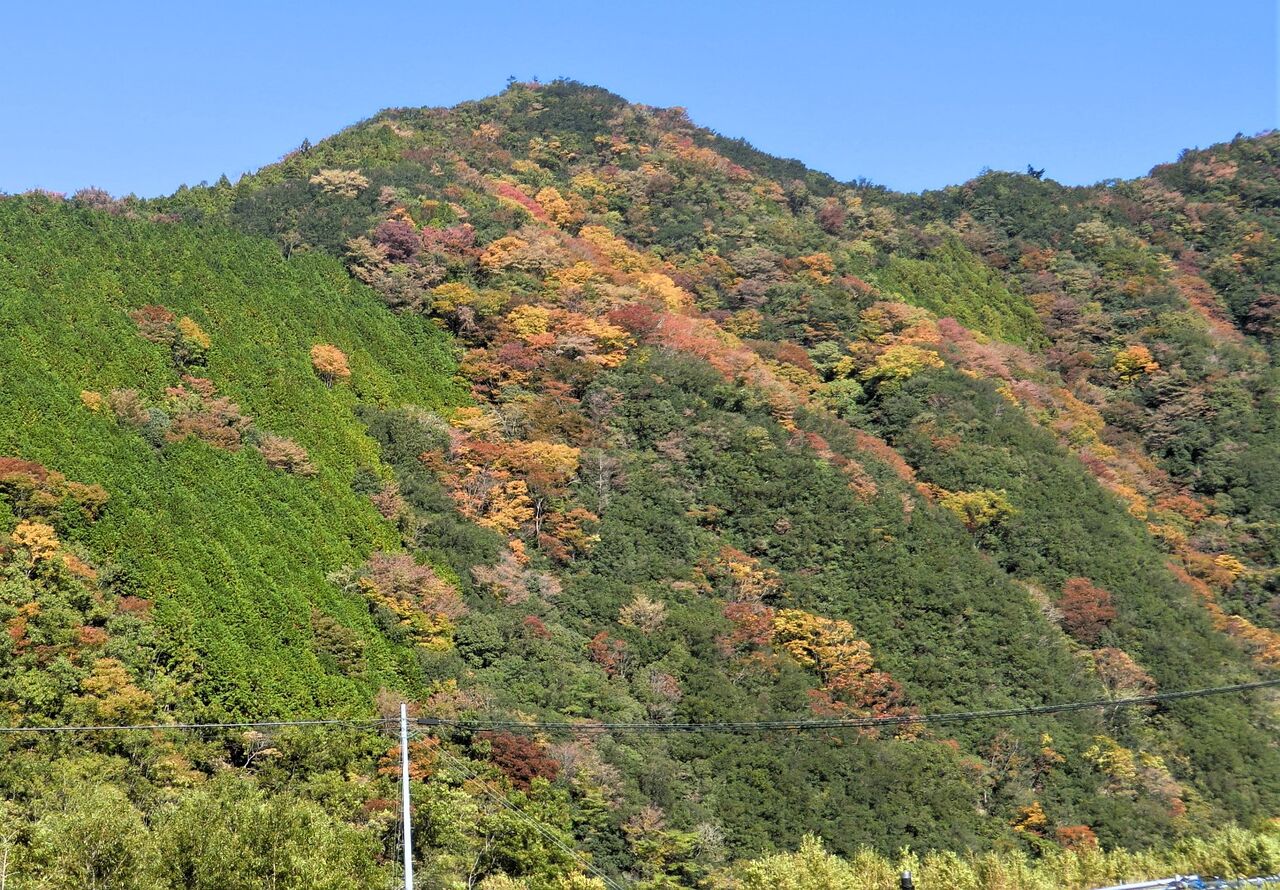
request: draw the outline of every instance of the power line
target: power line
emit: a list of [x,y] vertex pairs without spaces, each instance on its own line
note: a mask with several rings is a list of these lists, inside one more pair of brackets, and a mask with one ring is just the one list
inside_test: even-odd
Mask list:
[[1044,705],[989,710],[822,719],[789,719],[764,721],[688,722],[676,723],[579,721],[523,722],[507,720],[468,721],[439,718],[418,718],[418,724],[426,726],[446,726],[467,730],[537,730],[587,733],[636,732],[670,733],[712,731],[735,732],[783,730],[817,730],[877,728],[881,727],[978,721],[1112,708],[1117,709],[1280,686],[1280,678],[1261,681],[1116,699],[1099,699]]
[[[1162,693],[1118,699],[1100,699],[1003,709],[822,719],[791,719],[756,721],[725,721],[668,723],[650,722],[557,721],[523,722],[508,720],[461,720],[427,717],[416,719],[419,726],[444,726],[467,730],[507,729],[588,732],[676,732],[835,729],[960,722],[1113,708],[1119,709],[1201,697],[1214,696],[1280,686],[1280,677],[1254,682]],[[127,731],[197,731],[228,729],[270,729],[292,727],[346,726],[353,728],[383,727],[397,722],[395,718],[329,718],[322,719],[96,725],[54,725],[0,726],[0,734],[22,734],[85,733]]]
[[441,746],[434,751],[448,760],[476,782],[485,794],[545,837],[587,871],[599,878],[609,887],[615,890],[624,890],[621,886],[566,843],[551,830],[522,811],[499,790],[495,788],[463,761],[446,750]]
[[367,727],[387,724],[389,720],[382,718],[364,719],[321,719],[282,721],[259,721],[192,723],[162,723],[119,725],[45,725],[0,727],[0,734],[41,733],[85,733],[115,731],[163,731],[167,730],[192,731],[227,729],[270,729],[288,727],[333,726]]

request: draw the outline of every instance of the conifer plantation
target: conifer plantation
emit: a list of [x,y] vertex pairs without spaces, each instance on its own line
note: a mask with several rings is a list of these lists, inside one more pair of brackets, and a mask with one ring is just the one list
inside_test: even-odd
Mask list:
[[[600,87],[512,82],[501,95],[448,108],[392,108],[246,176],[144,200],[97,191],[0,195],[0,885],[19,889],[349,890],[396,887],[401,863],[399,703],[419,721],[407,750],[419,888],[889,890],[908,867],[921,888],[1077,888],[1175,873],[1280,873],[1280,685],[1124,707],[1037,712],[1044,705],[1141,697],[1280,679],[1280,134],[1269,132],[1186,153],[1142,178],[1066,188],[1033,168],[912,195],[834,178],[695,125],[681,109],[633,105]],[[930,715],[994,710],[1016,714],[934,723]]]

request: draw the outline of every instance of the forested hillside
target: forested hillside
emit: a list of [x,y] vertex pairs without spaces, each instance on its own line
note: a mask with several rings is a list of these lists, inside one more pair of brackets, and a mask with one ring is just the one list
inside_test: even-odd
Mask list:
[[[1004,886],[1072,886],[1160,871],[1280,869],[1280,754],[1275,690],[1116,709],[926,726],[810,731],[597,732],[529,723],[693,724],[929,714],[1137,696],[1273,678],[1280,669],[1280,376],[1280,137],[1269,133],[1186,155],[1143,179],[1070,189],[1030,172],[988,174],[944,191],[911,196],[833,179],[694,126],[680,110],[638,107],[595,87],[514,83],[500,96],[447,109],[392,109],[249,176],[152,200],[27,195],[0,200],[0,510],[5,711],[12,726],[387,716],[400,700],[439,725],[410,746],[421,887],[710,886],[886,886],[901,848],[969,854],[927,860],[925,873]],[[291,887],[382,886],[396,863],[394,740],[359,726],[247,732],[107,732],[68,740],[6,735],[7,834],[21,886],[253,887],[273,873]]]

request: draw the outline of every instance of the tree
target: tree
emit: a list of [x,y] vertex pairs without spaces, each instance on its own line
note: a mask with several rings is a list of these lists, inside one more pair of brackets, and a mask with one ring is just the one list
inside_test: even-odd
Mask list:
[[1095,643],[1102,632],[1117,615],[1110,593],[1105,589],[1095,586],[1087,578],[1079,577],[1067,580],[1064,585],[1062,595],[1058,602],[1058,608],[1062,612],[1064,628],[1075,638],[1086,645]]
[[1098,840],[1095,832],[1088,825],[1072,825],[1058,827],[1055,831],[1055,839],[1065,850],[1092,850],[1098,848]]
[[382,886],[385,875],[377,863],[379,843],[374,832],[330,815],[317,804],[284,791],[268,795],[255,784],[237,776],[224,774],[163,810],[163,831],[156,831],[157,867],[165,887],[189,890],[256,890],[268,887],[278,890],[348,890],[355,887]]
[[347,199],[354,198],[362,191],[369,186],[369,180],[361,174],[359,170],[327,169],[322,169],[310,177],[310,183],[319,187],[324,193]]
[[15,546],[26,549],[31,566],[50,559],[57,553],[60,545],[56,532],[52,526],[39,521],[23,520],[15,528],[11,535],[11,539]]
[[334,382],[350,379],[351,374],[346,354],[336,347],[330,344],[315,344],[310,351],[310,356],[313,368],[326,384],[332,386]]
[[877,356],[872,365],[864,370],[861,375],[864,380],[882,383],[887,381],[898,382],[908,379],[921,371],[944,367],[944,362],[936,352],[905,343],[900,343],[891,346]]
[[272,434],[265,434],[257,444],[258,449],[268,466],[301,476],[315,476],[317,468],[309,459],[307,451],[293,440]]
[[1113,361],[1112,368],[1122,381],[1131,382],[1143,376],[1149,375],[1159,370],[1160,366],[1154,359],[1149,349],[1142,345],[1131,345],[1117,352]]
[[134,322],[141,336],[151,342],[162,343],[166,344],[172,341],[176,327],[176,315],[161,305],[146,305],[130,312],[129,316]]
[[150,879],[152,861],[147,828],[140,814],[117,786],[103,782],[59,788],[48,793],[39,802],[40,815],[31,827],[30,870],[43,886],[55,890],[149,890],[155,886]]
[[125,724],[142,719],[151,713],[155,705],[154,697],[136,685],[124,664],[115,658],[99,658],[94,661],[91,672],[79,683],[84,694],[78,700],[81,705],[87,707],[93,719],[106,723]]
[[1120,698],[1151,694],[1156,691],[1155,680],[1134,659],[1120,648],[1108,647],[1095,650],[1091,652],[1099,678],[1112,696]]
[[660,600],[655,600],[643,594],[639,594],[628,604],[622,607],[619,614],[619,623],[627,627],[631,627],[650,635],[662,625],[666,618],[666,605]]
[[191,317],[183,316],[176,324],[178,335],[173,344],[174,362],[180,367],[204,364],[212,342],[208,334]]
[[615,677],[622,673],[626,665],[628,648],[625,641],[611,637],[607,632],[601,631],[594,636],[588,644],[587,650],[590,658],[602,667],[610,677]]
[[374,604],[386,608],[411,635],[414,641],[427,648],[443,648],[447,646],[456,621],[467,613],[467,608],[456,588],[439,576],[431,566],[417,563],[411,555],[376,552],[369,557],[355,584]]
[[957,515],[969,531],[974,532],[999,524],[1015,514],[1015,509],[1009,501],[1005,492],[986,489],[973,491],[945,492],[939,499],[938,504]]
[[848,216],[847,212],[836,198],[828,198],[819,209],[816,214],[816,218],[820,226],[831,235],[839,235],[844,228]]
[[399,263],[408,262],[414,259],[422,248],[422,240],[417,230],[411,222],[401,218],[385,220],[375,228],[372,238],[374,244],[381,246],[386,252],[386,257],[389,261]]
[[795,609],[782,609],[774,614],[774,642],[802,665],[813,669],[823,683],[822,695],[813,698],[813,706],[819,713],[835,715],[849,710],[881,714],[901,712],[901,688],[888,674],[874,669],[869,643],[858,638],[851,624],[844,620],[826,618]]
[[482,732],[476,737],[489,743],[489,758],[508,778],[517,789],[528,791],[534,779],[543,779],[549,782],[554,781],[559,772],[560,764],[548,754],[542,744],[526,735],[504,732]]
[[179,368],[204,364],[212,342],[207,333],[190,317],[184,316],[179,319],[173,312],[160,305],[147,305],[129,313],[141,336],[148,341],[169,347],[174,364]]

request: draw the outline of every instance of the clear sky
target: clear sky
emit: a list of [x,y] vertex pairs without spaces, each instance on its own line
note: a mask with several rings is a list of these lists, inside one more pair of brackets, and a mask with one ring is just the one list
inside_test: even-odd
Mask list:
[[232,178],[275,160],[307,137],[314,141],[387,106],[446,105],[500,91],[508,77],[549,80],[561,75],[608,88],[635,102],[685,106],[696,122],[845,179],[864,177],[897,189],[916,190],[967,180],[984,167],[1021,170],[1030,162],[1066,184],[1140,175],[1186,148],[1278,126],[1276,0],[1020,0],[896,0],[827,2],[666,0],[345,2],[5,0],[0,9],[0,192],[40,187],[62,192],[93,184],[117,194],[155,195],[227,173]]

